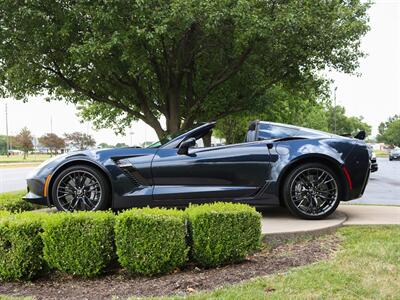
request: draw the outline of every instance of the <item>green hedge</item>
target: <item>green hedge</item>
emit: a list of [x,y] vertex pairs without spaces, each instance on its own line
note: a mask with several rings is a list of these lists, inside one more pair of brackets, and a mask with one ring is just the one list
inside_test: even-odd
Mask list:
[[188,261],[189,247],[192,260],[205,267],[212,267],[240,261],[260,246],[261,229],[260,214],[247,205],[226,203],[217,203],[190,207],[186,211],[156,208],[131,209],[116,216],[111,212],[84,212],[48,214],[44,213],[26,212],[14,214],[0,210],[0,280],[30,279],[50,266],[62,272],[75,275],[92,276],[100,274],[117,256],[121,265],[133,273],[148,276],[170,272],[184,265]]
[[187,260],[188,252],[188,248],[186,242],[186,229],[184,212],[172,209],[148,208],[142,209],[131,209],[120,214],[116,217],[115,232],[115,237],[118,259],[121,265],[133,273],[145,275],[152,275],[170,272],[178,267],[184,265]]
[[190,238],[191,254],[193,260],[205,267],[211,267],[220,266],[225,264],[238,262],[242,260],[249,254],[260,248],[261,234],[261,215],[253,208],[244,204],[222,203],[218,202],[213,204],[190,206],[186,211],[188,217]]
[[8,217],[11,213],[8,211],[4,210],[0,210],[0,218]]
[[22,201],[22,197],[27,193],[23,191],[19,191],[17,192],[1,193],[0,196],[0,210],[5,210],[13,212],[26,211],[28,211],[34,209],[34,205],[30,203],[23,200]]
[[45,266],[42,253],[42,241],[40,235],[42,231],[42,222],[48,215],[38,213],[28,212],[6,216],[2,211],[2,218],[0,218],[0,279],[4,280],[29,279],[33,277],[43,270]]
[[43,252],[45,260],[49,263],[50,266],[60,271],[74,275],[93,276],[100,274],[111,261],[114,257],[113,231],[114,219],[114,215],[110,212],[88,212],[82,211],[71,213],[56,213],[44,223],[44,231],[42,235],[44,246]]

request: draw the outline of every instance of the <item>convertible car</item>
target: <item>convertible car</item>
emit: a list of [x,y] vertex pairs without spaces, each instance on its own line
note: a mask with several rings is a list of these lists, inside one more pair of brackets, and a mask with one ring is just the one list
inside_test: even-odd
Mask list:
[[337,207],[340,201],[346,201],[360,197],[363,193],[369,178],[370,168],[370,156],[365,142],[359,139],[339,136],[323,132],[300,127],[261,121],[255,121],[250,124],[243,143],[205,147],[201,145],[204,137],[210,137],[215,122],[205,123],[182,134],[162,140],[146,148],[129,148],[86,150],[70,153],[55,157],[39,166],[27,179],[28,192],[24,199],[31,202],[52,206],[64,211],[85,210],[102,210],[110,208],[117,210],[133,207],[150,206],[184,206],[190,203],[199,203],[219,201],[241,202],[256,206],[281,205],[287,207],[293,215],[306,219],[321,219],[331,214]]

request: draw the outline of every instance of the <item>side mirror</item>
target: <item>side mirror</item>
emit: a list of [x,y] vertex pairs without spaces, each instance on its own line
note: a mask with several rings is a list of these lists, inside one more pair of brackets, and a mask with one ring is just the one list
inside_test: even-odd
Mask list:
[[178,149],[177,153],[180,155],[188,155],[188,149],[196,145],[196,139],[194,138],[189,138],[181,143]]

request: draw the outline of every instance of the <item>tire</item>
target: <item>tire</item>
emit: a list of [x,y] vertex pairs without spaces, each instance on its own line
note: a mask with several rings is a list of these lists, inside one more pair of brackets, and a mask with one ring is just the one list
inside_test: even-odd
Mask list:
[[290,213],[297,217],[310,220],[316,220],[325,218],[334,212],[339,204],[341,197],[341,182],[338,176],[332,169],[325,165],[320,163],[308,163],[295,167],[288,175],[284,182],[283,189],[283,200]]
[[95,168],[85,165],[76,165],[67,168],[57,175],[52,186],[51,192],[53,203],[59,211],[91,210],[104,210],[109,208],[110,188],[106,178],[102,173]]

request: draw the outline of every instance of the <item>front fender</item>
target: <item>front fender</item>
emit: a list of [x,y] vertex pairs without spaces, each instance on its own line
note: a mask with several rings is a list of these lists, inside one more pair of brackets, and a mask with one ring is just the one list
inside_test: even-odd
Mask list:
[[[47,199],[47,202],[49,206],[52,204],[51,195],[50,191],[52,186],[54,183],[55,179],[60,172],[64,169],[70,166],[78,164],[83,164],[93,166],[101,170],[110,183],[111,181],[111,175],[105,166],[88,156],[84,154],[80,154],[75,156],[70,157],[64,160],[54,168],[52,172],[49,174],[51,177],[47,185],[44,186],[45,195]],[[111,193],[113,192],[113,185],[110,185]]]

